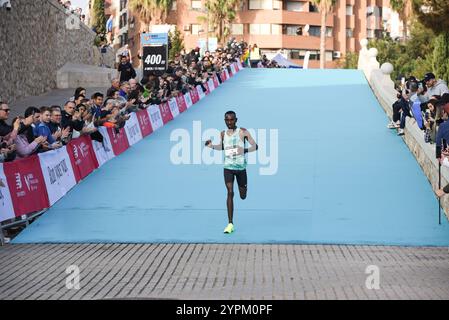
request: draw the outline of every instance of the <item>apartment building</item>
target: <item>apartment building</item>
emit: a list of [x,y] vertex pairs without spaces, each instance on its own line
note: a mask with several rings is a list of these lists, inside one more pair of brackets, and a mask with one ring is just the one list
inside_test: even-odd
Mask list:
[[[269,56],[280,50],[291,60],[302,66],[306,51],[310,52],[309,68],[319,68],[321,17],[317,9],[310,1],[296,0],[281,1],[277,0],[243,0],[238,11],[237,17],[230,27],[231,36],[239,40],[243,40],[251,44],[256,43],[263,53]],[[385,29],[393,34],[400,34],[400,25],[397,15],[391,11],[389,0],[338,0],[333,11],[326,19],[326,67],[332,68],[336,66],[338,60],[348,52],[358,51],[360,48],[359,41],[364,38],[372,38],[379,37]],[[172,28],[176,26],[183,34],[186,49],[192,49],[198,46],[200,39],[204,40],[209,37],[214,37],[214,31],[212,27],[207,27],[203,20],[209,16],[205,8],[205,0],[175,0],[166,22],[167,26]],[[106,15],[114,14],[114,44],[116,48],[121,48],[127,43],[133,55],[133,62],[137,67],[140,63],[136,56],[140,50],[140,33],[148,30],[148,26],[143,24],[137,15],[129,10],[129,0],[106,0]]]

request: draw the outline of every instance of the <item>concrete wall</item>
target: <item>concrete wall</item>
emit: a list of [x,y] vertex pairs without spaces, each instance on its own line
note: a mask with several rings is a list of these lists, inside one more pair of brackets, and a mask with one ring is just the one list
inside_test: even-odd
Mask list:
[[[377,49],[373,48],[368,50],[366,40],[362,40],[361,43],[362,48],[359,55],[359,64],[358,68],[363,71],[372,89],[380,104],[391,120],[392,116],[392,105],[396,100],[396,91],[394,88],[394,84],[390,76],[393,70],[393,66],[389,63],[385,63],[380,68],[377,59]],[[435,144],[424,143],[424,133],[418,126],[415,119],[407,118],[405,133],[403,137],[404,141],[415,157],[432,186],[433,190],[438,190],[439,167],[438,162],[435,157]],[[441,187],[444,187],[449,181],[449,168],[441,166]],[[449,196],[443,196],[441,199],[441,205],[444,210],[447,217],[449,220]],[[396,181],[397,185],[402,181]],[[403,182],[405,187],[407,182]]]
[[[11,102],[22,97],[33,95],[38,95],[56,87],[56,75],[58,70],[68,62],[99,66],[101,57],[98,48],[93,46],[95,34],[81,22],[78,28],[68,27],[66,23],[69,17],[56,0],[13,0],[12,5],[12,11],[0,10],[0,97]],[[114,59],[111,53],[111,59],[106,58],[104,63],[113,65],[108,61]]]

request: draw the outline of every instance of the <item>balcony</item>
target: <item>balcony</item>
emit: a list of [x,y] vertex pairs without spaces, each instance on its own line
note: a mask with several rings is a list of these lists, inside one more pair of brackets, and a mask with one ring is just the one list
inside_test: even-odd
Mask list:
[[[307,49],[320,50],[320,38],[318,37],[303,36],[277,35],[245,35],[245,40],[252,44],[256,42],[259,48],[272,49],[286,48],[293,49]],[[333,38],[326,38],[326,51],[334,51]]]
[[[303,12],[297,12],[281,10],[248,10],[246,11],[238,12],[236,22],[234,23],[262,23],[285,24],[299,24],[304,25],[306,24],[319,26],[321,23],[321,17],[319,13]],[[333,15],[328,15],[326,22],[326,26],[333,27],[334,23]]]

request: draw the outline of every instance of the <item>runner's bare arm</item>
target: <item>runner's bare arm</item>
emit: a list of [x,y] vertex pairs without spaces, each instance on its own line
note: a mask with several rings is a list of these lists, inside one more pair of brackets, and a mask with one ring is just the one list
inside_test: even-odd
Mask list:
[[244,128],[240,128],[242,129],[243,139],[247,139],[249,143],[251,146],[250,148],[246,148],[244,149],[244,153],[252,152],[258,150],[258,146],[257,144],[249,132],[249,131]]
[[215,150],[221,150],[225,149],[223,148],[224,132],[224,131],[222,131],[221,134],[221,139],[220,144],[214,145],[213,145],[211,140],[207,140],[205,144],[205,146],[206,146]]

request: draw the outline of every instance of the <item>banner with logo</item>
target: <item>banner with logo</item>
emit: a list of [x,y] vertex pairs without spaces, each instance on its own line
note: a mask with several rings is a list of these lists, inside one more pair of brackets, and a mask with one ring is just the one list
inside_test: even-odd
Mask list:
[[145,137],[151,134],[153,131],[150,120],[149,114],[147,110],[140,110],[135,114],[137,115],[137,119],[139,124],[142,136],[143,137]]
[[207,83],[208,85],[208,89],[209,87],[210,92],[214,91],[215,89],[214,81],[211,79],[209,79]]
[[171,98],[168,102],[169,106],[173,119],[177,117],[180,114],[179,109],[177,104],[177,100],[175,98]]
[[34,212],[37,212],[49,207],[49,202],[47,192],[38,157],[36,154],[29,157],[11,162],[4,163],[3,169],[6,177],[9,188],[15,215],[18,216]]
[[129,148],[129,143],[127,138],[126,133],[124,128],[121,128],[117,133],[115,128],[107,128],[107,130],[114,154],[116,156],[118,156]]
[[224,71],[226,75],[226,79],[229,79],[231,75],[230,74],[227,67],[226,67]]
[[230,65],[231,72],[231,76],[232,76],[236,73],[235,64],[234,63]]
[[108,133],[106,127],[100,126],[102,127],[98,127],[99,132],[102,134],[103,138],[103,142],[101,143],[97,141],[93,140],[92,139],[92,144],[95,154],[98,163],[100,167],[111,159],[115,157]]
[[222,71],[221,74],[221,78],[222,82],[225,82],[227,80],[227,76],[225,71]]
[[199,98],[199,99],[203,99],[206,96],[205,93],[204,93],[201,85],[197,85],[196,88]]
[[176,98],[178,107],[180,112],[181,113],[187,110],[187,107],[186,102],[184,97],[185,96],[180,93]]
[[171,113],[169,105],[167,102],[163,102],[165,103],[161,103],[159,106],[161,112],[162,120],[164,124],[164,125],[173,119],[172,113]]
[[168,33],[143,33],[141,36],[141,41],[143,56],[142,55],[143,65],[143,72],[144,76],[148,77],[152,73],[160,74],[164,73],[167,69],[168,63]]
[[239,70],[242,70],[243,68],[241,61],[239,60],[237,63]]
[[204,88],[206,89],[205,94],[206,95],[210,94],[211,91],[209,87],[208,82],[207,82],[203,84]]
[[130,114],[130,119],[127,120],[125,124],[125,129],[129,144],[131,146],[143,139],[142,132],[141,132],[139,123],[137,118],[137,114],[133,112],[133,113]]
[[191,89],[190,92],[192,103],[193,104],[197,103],[200,100],[197,89],[195,87],[192,91]]
[[158,105],[151,105],[151,106],[147,108],[147,110],[150,120],[153,131],[155,131],[162,127],[164,125],[160,109]]
[[7,220],[12,219],[15,217],[14,209],[12,203],[11,195],[10,194],[8,182],[4,173],[3,168],[3,163],[0,163],[0,222]]
[[76,185],[77,181],[76,181],[72,165],[66,146],[64,147],[54,150],[38,154],[40,164],[45,183],[50,205],[51,206],[60,199],[70,190]]
[[186,103],[187,108],[190,108],[193,104],[192,98],[190,92],[186,92],[188,93],[184,94],[184,99]]
[[218,76],[215,74],[213,78],[214,86],[216,89],[219,85],[219,83]]
[[72,140],[67,144],[67,151],[70,158],[73,169],[74,175],[77,183],[83,179],[96,169],[100,166],[99,165],[92,145],[90,136],[84,135]]

